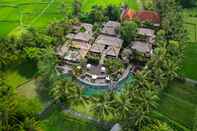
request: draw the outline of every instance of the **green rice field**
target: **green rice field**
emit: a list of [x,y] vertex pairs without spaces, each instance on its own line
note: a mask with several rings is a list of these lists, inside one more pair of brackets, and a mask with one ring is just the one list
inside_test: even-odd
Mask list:
[[182,68],[180,72],[181,75],[188,78],[192,79],[197,80],[197,73],[196,69],[197,65],[197,58],[196,60],[197,52],[197,42],[192,42],[194,43],[187,43],[186,46],[184,53],[184,59]]
[[191,131],[189,130],[195,131],[197,130],[196,126],[197,122],[196,115],[197,117],[197,104],[196,100],[197,96],[197,87],[193,85],[191,85],[187,83],[176,81],[174,82],[172,82],[169,86],[169,88],[165,89],[165,90],[161,95],[159,104],[157,112],[159,114],[163,117],[159,118],[165,120],[163,121],[170,122],[174,125],[178,126],[180,129],[185,131],[186,130]]
[[194,9],[185,9],[184,12],[184,16],[185,28],[187,29],[188,35],[190,42],[196,42],[197,40],[197,8],[192,8]]
[[[35,27],[39,29],[43,29],[50,23],[56,20],[62,19],[65,15],[64,12],[70,13],[72,10],[72,4],[73,0],[1,0],[0,3],[0,37],[5,36],[11,32],[15,32],[17,30],[13,30],[15,29],[19,26],[31,26]],[[99,5],[103,6],[103,7],[111,4],[116,5],[120,5],[124,3],[127,3],[131,8],[136,10],[139,9],[139,2],[138,4],[136,0],[106,0],[108,1],[100,0],[81,0],[82,2],[82,11],[90,11],[92,6],[95,5]]]

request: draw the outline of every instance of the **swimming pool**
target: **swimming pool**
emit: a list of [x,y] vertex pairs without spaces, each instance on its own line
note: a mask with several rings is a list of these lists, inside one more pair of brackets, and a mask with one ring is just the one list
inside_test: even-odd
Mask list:
[[[84,89],[84,94],[85,96],[89,96],[101,94],[105,93],[105,92],[110,90],[109,87],[105,86],[107,87],[100,86],[102,87],[90,85],[85,83],[83,83],[76,79],[74,79],[74,81],[75,81],[80,84],[80,87],[81,85]],[[116,89],[117,91],[121,91],[121,89],[127,85],[125,84],[131,83],[133,81],[133,77],[132,73],[129,73],[127,77],[124,79],[118,82],[116,86],[117,86]],[[73,80],[73,78],[72,75],[67,75],[69,74],[65,75],[64,74],[64,78],[68,80]]]
[[[103,94],[105,92],[111,90],[107,87],[105,88],[93,87],[89,85],[86,85],[82,83],[79,84],[82,85],[84,88],[84,95],[86,96],[90,96],[99,94]],[[123,80],[119,82],[118,81],[117,88],[116,90],[118,91],[122,91],[120,90],[127,85],[127,84],[132,82],[133,80],[133,76],[130,72],[129,75]]]

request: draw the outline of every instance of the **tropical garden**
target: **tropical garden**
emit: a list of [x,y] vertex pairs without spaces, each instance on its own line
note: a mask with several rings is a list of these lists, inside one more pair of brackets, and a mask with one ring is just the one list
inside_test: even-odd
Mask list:
[[[136,11],[142,4],[144,9],[155,10],[161,14],[161,27],[157,29],[156,40],[156,46],[153,54],[142,69],[134,74],[132,81],[125,84],[125,87],[118,91],[111,90],[93,95],[84,95],[84,90],[79,83],[74,80],[71,76],[67,77],[58,73],[55,67],[59,61],[55,53],[55,48],[66,40],[65,36],[70,30],[70,25],[78,20],[94,24],[95,30],[99,31],[99,24],[107,20],[118,20],[120,13],[119,9],[120,1],[109,1],[108,6],[101,6],[103,3],[95,5],[96,1],[82,2],[78,0],[74,0],[74,2],[69,5],[71,9],[68,15],[67,11],[67,5],[61,4],[60,12],[63,14],[61,19],[56,20],[49,24],[45,21],[47,26],[45,30],[39,30],[40,27],[33,24],[28,26],[22,25],[7,36],[0,38],[0,109],[0,130],[5,131],[32,131],[53,131],[74,130],[85,131],[89,130],[94,131],[102,131],[109,130],[114,124],[119,123],[124,131],[160,131],[191,130],[195,131],[197,127],[196,107],[197,89],[195,84],[188,83],[185,78],[192,74],[190,79],[196,79],[195,64],[195,58],[196,45],[187,44],[190,36],[187,32],[188,28],[184,23],[186,18],[191,16],[188,12],[196,9],[195,0],[189,0],[189,2],[185,0],[178,1],[174,0],[161,0],[156,3],[151,1],[142,1],[140,5],[135,7]],[[135,22],[125,22],[120,32],[126,44],[135,37],[135,30],[141,23],[137,21]],[[111,60],[105,61],[105,65],[109,67],[109,72],[116,70],[121,70],[124,66],[117,60]],[[132,8],[137,2],[124,1]],[[195,19],[196,15],[192,15],[192,20]],[[128,59],[127,63],[131,62]]]

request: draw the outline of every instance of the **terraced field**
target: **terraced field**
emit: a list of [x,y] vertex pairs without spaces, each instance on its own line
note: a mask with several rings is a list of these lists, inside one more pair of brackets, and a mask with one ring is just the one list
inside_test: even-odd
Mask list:
[[[73,0],[1,0],[0,3],[0,36],[4,36],[11,32],[11,31],[15,31],[14,29],[19,26],[31,26],[35,27],[39,29],[43,29],[45,27],[51,22],[55,20],[61,19],[65,16],[64,12],[68,13],[72,11],[72,4]],[[110,4],[119,5],[126,3],[131,7],[136,10],[139,9],[139,5],[137,1],[138,0],[106,0],[108,1],[102,0],[81,0],[82,2],[82,10],[85,11],[90,11],[90,10],[93,5],[97,5],[106,6]]]
[[167,89],[163,92],[162,93],[160,99],[161,99],[160,103],[159,101],[158,112],[162,117],[159,118],[164,120],[164,121],[172,123],[174,125],[175,125],[180,128],[181,131],[183,130],[186,131],[191,131],[189,130],[196,131],[197,129],[196,125],[197,123],[197,104],[196,100],[197,96],[197,86],[191,85],[192,84],[176,81],[175,81],[171,83]]

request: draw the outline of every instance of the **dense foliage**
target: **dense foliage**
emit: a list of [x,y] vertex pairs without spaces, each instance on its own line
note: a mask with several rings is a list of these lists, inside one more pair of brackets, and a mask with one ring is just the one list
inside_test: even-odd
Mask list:
[[[73,19],[71,20],[67,19],[53,23],[49,26],[46,34],[38,32],[31,28],[26,30],[20,39],[12,38],[1,40],[0,49],[2,50],[0,53],[0,63],[2,67],[10,63],[24,59],[32,59],[36,61],[40,75],[42,84],[50,92],[53,99],[64,104],[68,108],[73,104],[92,102],[91,109],[98,118],[104,120],[108,116],[113,116],[113,122],[120,122],[125,131],[136,130],[171,130],[166,124],[155,123],[155,119],[151,117],[151,113],[157,108],[158,95],[160,91],[166,87],[169,81],[173,80],[177,77],[177,73],[182,59],[182,53],[183,45],[186,39],[185,31],[183,27],[183,21],[181,11],[181,9],[174,0],[162,0],[157,3],[157,10],[160,12],[162,21],[161,24],[161,30],[158,31],[156,39],[156,46],[153,54],[151,58],[143,69],[135,74],[133,83],[128,83],[123,91],[118,93],[111,91],[103,95],[92,96],[88,98],[83,96],[83,93],[80,87],[73,81],[61,79],[63,78],[57,75],[55,68],[58,60],[54,52],[54,48],[58,45],[62,44],[65,40],[65,35],[71,31],[70,26],[79,20]],[[2,130],[12,131],[20,128],[26,130],[39,127],[37,115],[36,114],[38,111],[31,107],[35,105],[18,97],[12,90],[12,89],[1,82],[0,85],[0,122]],[[113,20],[118,20],[119,12],[117,7],[110,6],[105,9],[99,6],[94,6],[90,12],[86,14],[80,14],[80,19],[87,22],[101,24],[108,19]],[[136,36],[138,25],[134,22],[123,22],[120,31],[121,36],[124,40],[125,46],[128,46],[130,43]],[[124,67],[119,60],[107,60],[105,63],[108,68],[108,72],[113,75],[114,71],[118,72]],[[77,0],[73,5],[75,9],[73,13],[79,17],[80,5]],[[133,53],[131,52],[125,52],[128,57]],[[129,64],[130,60],[126,60],[126,63]]]
[[124,41],[124,46],[128,46],[132,40],[134,40],[136,36],[137,32],[138,25],[134,22],[124,22],[121,27],[120,29],[120,33],[122,38]]
[[181,7],[177,4],[175,0],[166,0],[164,1],[162,0],[157,3],[157,9],[161,16],[161,25],[162,29],[164,29],[166,33],[166,35],[165,39],[170,40],[176,40],[178,41],[183,40],[183,41],[185,40],[187,35],[186,34],[186,30],[184,29],[183,22],[183,16]]
[[3,83],[1,81],[0,86],[0,130],[5,131],[9,131],[28,130],[32,130],[39,131],[40,129],[39,125],[38,116],[37,114],[40,109],[40,105],[38,105],[35,101],[29,100],[21,96],[18,96],[13,88],[9,87]]
[[196,5],[196,0],[177,0],[181,2],[179,3],[185,8],[189,8],[197,6]]

